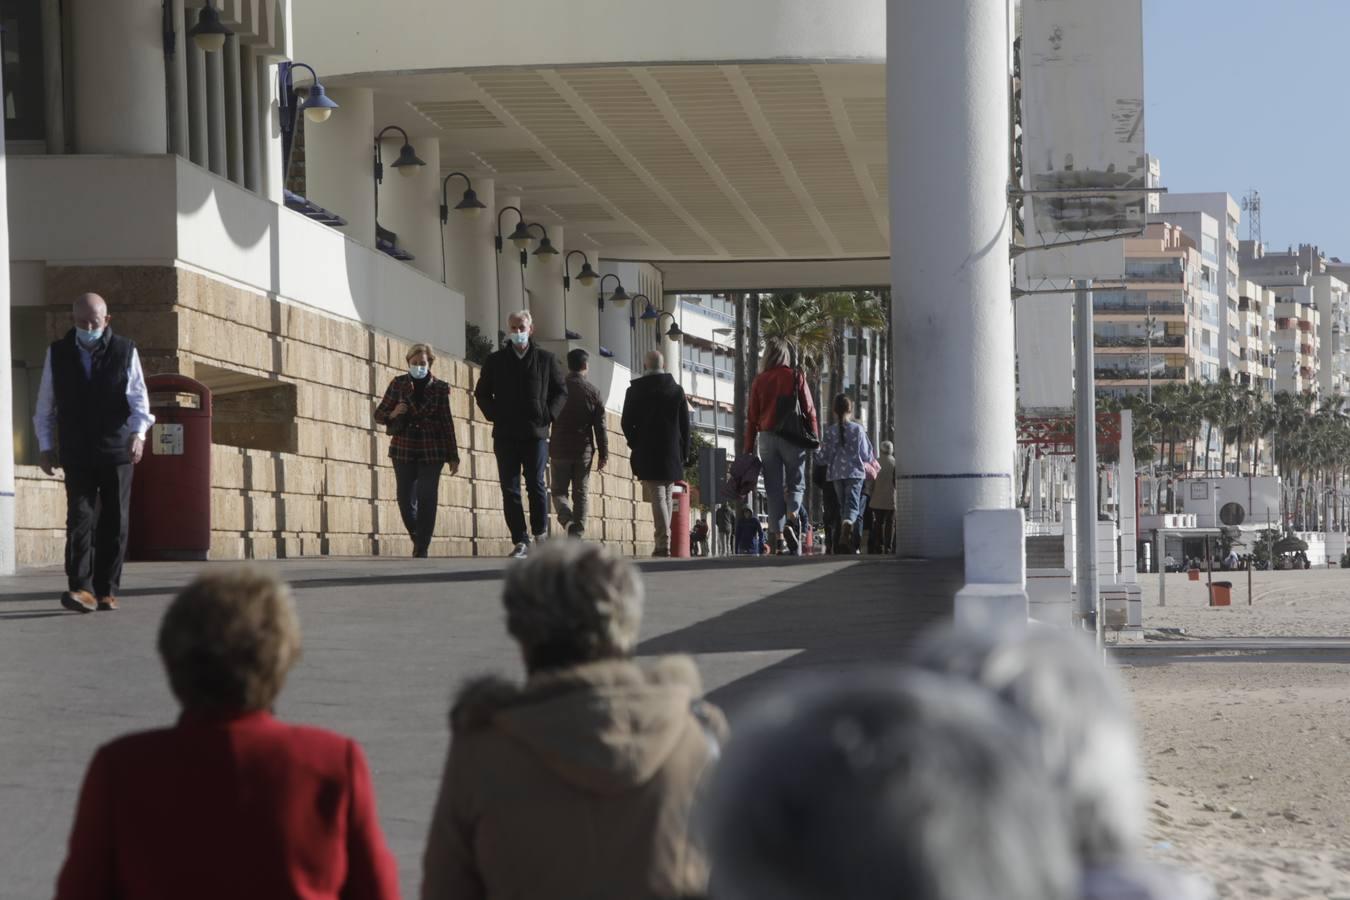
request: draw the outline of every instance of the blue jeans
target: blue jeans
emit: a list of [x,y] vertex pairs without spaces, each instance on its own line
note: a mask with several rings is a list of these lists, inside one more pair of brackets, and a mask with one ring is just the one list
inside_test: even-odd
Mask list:
[[[513,438],[495,437],[494,448],[498,466],[505,520],[510,531],[513,543],[529,543],[531,532],[537,537],[545,535],[548,529],[548,487],[546,481],[546,466],[548,459],[548,440],[540,438]],[[528,532],[520,482],[523,473],[529,504],[530,519]]]
[[861,491],[864,479],[860,478],[846,478],[832,481],[839,503],[841,521],[856,523],[861,512]]
[[768,531],[780,535],[784,529],[785,515],[790,512],[801,517],[805,480],[806,450],[772,433],[761,432],[758,437],[759,454],[763,467],[768,513]]

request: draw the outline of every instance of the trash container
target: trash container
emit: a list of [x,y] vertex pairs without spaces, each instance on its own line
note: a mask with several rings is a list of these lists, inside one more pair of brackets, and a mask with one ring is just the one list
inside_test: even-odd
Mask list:
[[677,481],[672,484],[671,492],[670,557],[690,558],[690,533],[691,525],[689,484],[683,481]]
[[1188,570],[1188,580],[1192,581],[1196,581],[1200,580],[1200,570],[1196,568],[1192,568]]
[[148,434],[141,462],[135,466],[131,492],[127,557],[133,560],[207,560],[211,539],[211,438],[212,428],[211,391],[206,385],[180,374],[160,374],[146,377],[151,409],[157,419]]
[[1210,606],[1231,606],[1231,598],[1232,582],[1226,581],[1215,581],[1211,583],[1210,592]]

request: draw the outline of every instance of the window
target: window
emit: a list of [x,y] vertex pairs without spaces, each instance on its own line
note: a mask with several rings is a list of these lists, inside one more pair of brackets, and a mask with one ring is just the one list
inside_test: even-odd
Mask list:
[[40,0],[0,0],[0,44],[3,48],[5,135],[6,141],[45,140],[45,99],[42,21]]

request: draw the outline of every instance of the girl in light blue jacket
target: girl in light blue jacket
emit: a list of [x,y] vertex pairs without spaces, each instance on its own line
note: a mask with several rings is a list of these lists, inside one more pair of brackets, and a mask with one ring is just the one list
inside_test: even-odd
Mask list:
[[864,429],[851,418],[852,404],[848,396],[842,393],[834,397],[833,408],[836,422],[824,429],[821,446],[817,453],[817,462],[827,466],[827,480],[833,484],[839,502],[842,528],[839,544],[845,548],[845,552],[852,552],[853,536],[861,509],[861,491],[868,465],[876,463],[876,456]]

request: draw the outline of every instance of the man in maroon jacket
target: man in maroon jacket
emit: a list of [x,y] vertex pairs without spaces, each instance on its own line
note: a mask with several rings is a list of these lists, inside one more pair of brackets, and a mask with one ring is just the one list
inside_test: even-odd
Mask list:
[[571,537],[584,538],[588,498],[588,484],[593,458],[598,454],[595,469],[602,472],[608,460],[608,449],[604,404],[599,392],[587,379],[589,353],[577,347],[567,354],[568,374],[566,378],[567,398],[562,410],[553,425],[550,447],[553,504],[560,524]]

